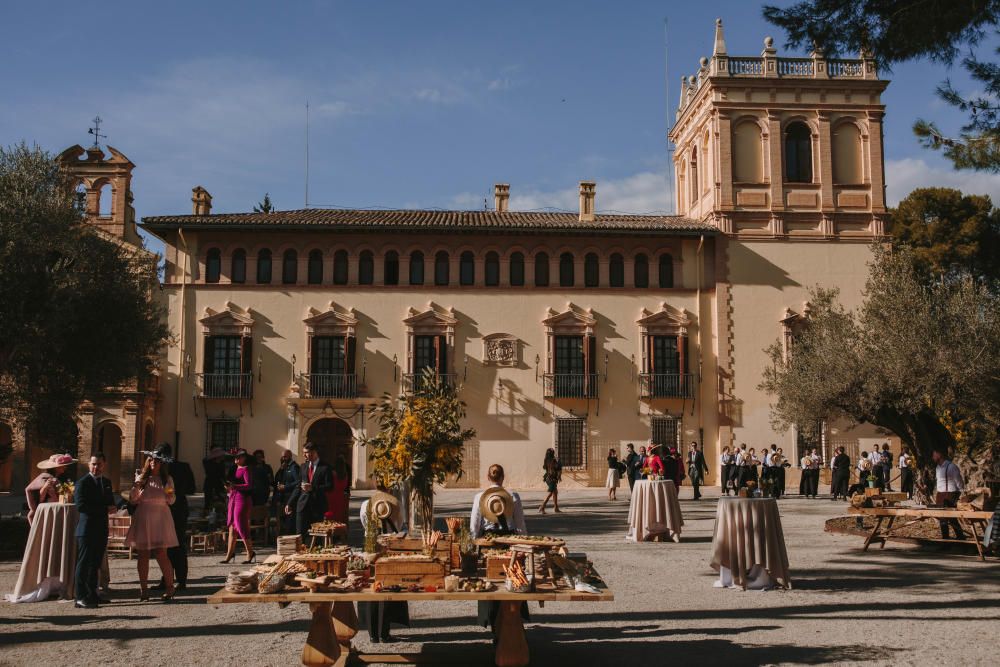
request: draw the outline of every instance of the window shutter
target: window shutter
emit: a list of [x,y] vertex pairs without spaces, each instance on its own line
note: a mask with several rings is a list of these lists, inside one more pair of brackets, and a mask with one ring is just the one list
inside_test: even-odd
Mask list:
[[655,344],[655,336],[647,334],[646,338],[647,350],[647,362],[646,373],[652,374],[656,373]]
[[207,374],[214,372],[215,366],[215,336],[206,336],[204,339],[205,351],[204,349],[203,372]]
[[437,368],[437,372],[440,374],[445,374],[448,372],[447,357],[447,343],[445,335],[438,335],[435,340],[435,349]]
[[345,361],[344,370],[345,374],[353,374],[355,370],[356,337],[351,336],[345,336]]
[[318,367],[318,336],[312,335],[314,336],[310,336],[308,368],[310,373],[315,374],[319,372]]
[[688,372],[688,361],[687,356],[688,338],[685,336],[678,336],[677,343],[679,358],[678,368],[680,373],[685,374]]
[[252,373],[253,358],[252,349],[252,337],[244,336],[241,340],[241,373]]

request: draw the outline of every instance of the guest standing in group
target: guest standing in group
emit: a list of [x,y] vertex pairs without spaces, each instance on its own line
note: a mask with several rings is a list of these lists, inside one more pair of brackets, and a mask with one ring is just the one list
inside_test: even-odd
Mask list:
[[[187,524],[189,516],[189,508],[187,496],[196,493],[194,476],[189,464],[172,458],[172,446],[164,441],[154,449],[166,466],[168,474],[173,481],[175,493],[175,502],[169,506],[178,545],[167,549],[167,554],[174,572],[175,589],[179,591],[186,588],[188,569],[187,544]],[[151,588],[155,590],[162,590],[166,588],[165,578],[161,578],[160,582]]]
[[227,483],[228,493],[227,517],[228,537],[226,559],[220,562],[225,563],[231,562],[235,556],[237,537],[243,541],[247,554],[247,559],[242,563],[247,564],[254,562],[255,557],[249,524],[250,514],[253,504],[252,500],[253,486],[252,471],[250,467],[251,458],[245,450],[239,450],[236,455],[235,462],[236,466],[232,481]]
[[67,471],[69,465],[78,461],[68,454],[55,454],[40,462],[35,466],[43,471],[24,488],[28,507],[27,519],[30,526],[32,522],[38,506],[43,503],[58,502],[59,496],[58,485],[68,480]]
[[323,518],[346,524],[350,495],[350,471],[343,456],[338,454],[332,467],[332,484],[327,493],[327,506]]
[[660,445],[651,445],[648,451],[649,452],[645,460],[645,466],[649,471],[651,475],[663,476],[665,473],[665,466],[663,460],[660,455],[662,449]]
[[[957,465],[950,461],[944,449],[935,449],[932,453],[932,460],[936,466],[935,475],[936,492],[935,497],[935,505],[946,508],[956,508],[961,493],[964,489],[964,484],[961,473]],[[939,523],[942,539],[949,540],[949,526],[954,530],[956,540],[962,540],[966,538],[964,532],[956,518],[939,519]]]
[[731,477],[734,459],[729,447],[725,445],[719,458],[720,470],[720,484],[723,495],[730,496]]
[[883,474],[885,485],[885,490],[891,492],[893,491],[891,484],[891,477],[893,457],[888,442],[882,444],[882,452],[881,454],[883,470]]
[[270,494],[274,481],[274,473],[272,468],[266,461],[266,457],[263,450],[258,449],[253,452],[253,464],[251,468],[252,480],[252,501],[254,507],[267,506]]
[[203,487],[204,497],[204,508],[207,513],[220,499],[225,499],[225,473],[226,469],[225,460],[228,455],[226,451],[219,447],[213,447],[203,461],[204,477]]
[[175,592],[173,570],[166,550],[179,545],[169,507],[176,501],[174,482],[168,474],[163,456],[153,451],[142,451],[146,458],[142,470],[135,480],[129,499],[136,508],[126,540],[127,545],[136,549],[138,554],[137,567],[140,585],[140,601],[148,601],[148,572],[151,553],[155,558],[165,579],[165,591],[161,597],[165,601],[172,599]]
[[885,474],[884,459],[878,444],[873,446],[873,451],[869,456],[869,460],[871,464],[871,476],[874,480],[875,486],[881,491],[885,490],[887,482],[887,478]]
[[562,467],[553,448],[548,448],[543,461],[543,481],[546,485],[547,490],[547,494],[538,510],[540,514],[545,514],[546,507],[550,499],[553,501],[553,505],[555,513],[560,513],[558,502],[558,485],[561,481]]
[[630,494],[634,489],[634,484],[636,480],[637,471],[641,470],[642,465],[640,455],[637,454],[632,443],[628,443],[625,461],[625,473],[630,490]]
[[97,452],[90,458],[88,466],[89,473],[78,480],[74,488],[74,502],[79,514],[79,518],[75,533],[77,548],[77,556],[75,574],[75,607],[93,609],[98,607],[98,573],[103,562],[108,540],[108,514],[115,509],[113,492],[110,481],[103,477],[105,458],[103,452]]
[[299,471],[300,484],[293,489],[285,506],[285,514],[290,515],[294,514],[296,523],[296,532],[301,535],[304,541],[308,541],[309,533],[312,523],[321,521],[326,510],[326,494],[333,484],[332,473],[329,465],[320,460],[317,446],[311,441],[304,445],[305,460],[301,465]]
[[295,535],[295,517],[285,513],[284,509],[293,490],[300,485],[299,466],[295,462],[291,451],[286,449],[282,453],[279,467],[275,474],[274,483],[274,491],[272,495],[272,511],[279,527],[279,535]]
[[691,442],[687,460],[688,473],[693,489],[694,499],[697,500],[701,498],[700,487],[704,480],[704,476],[709,470],[702,452],[700,451],[696,442]]
[[757,457],[755,448],[750,448],[747,453],[746,460],[748,466],[747,471],[747,482],[752,481],[759,486],[760,479],[757,466],[760,465],[760,459]]
[[605,487],[607,488],[608,500],[612,501],[616,500],[616,494],[620,481],[620,474],[619,461],[615,449],[609,449],[607,458],[608,468]]
[[844,447],[837,447],[836,454],[831,461],[832,474],[831,485],[831,500],[835,500],[840,496],[846,501],[850,476],[851,462]]
[[644,479],[644,475],[643,470],[648,468],[648,463],[649,453],[646,446],[640,446],[638,455],[639,457],[639,465],[636,471],[635,478],[635,482]]
[[786,474],[785,469],[790,466],[786,458],[784,457],[782,448],[777,448],[771,455],[771,470],[773,494],[776,499],[780,499],[785,494]]
[[898,462],[900,477],[901,492],[906,493],[908,498],[912,500],[913,492],[914,479],[912,465],[912,457],[907,449],[903,449],[899,457]]

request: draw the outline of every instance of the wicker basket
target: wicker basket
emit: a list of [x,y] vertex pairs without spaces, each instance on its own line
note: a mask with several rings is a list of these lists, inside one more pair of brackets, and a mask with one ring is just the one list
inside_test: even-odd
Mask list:
[[505,587],[508,592],[513,593],[528,593],[533,591],[534,585],[533,579],[529,580],[528,584],[520,586],[515,586],[510,579],[505,579]]
[[258,573],[256,583],[257,591],[262,594],[272,594],[277,593],[284,589],[286,582],[286,576],[271,576],[265,583],[263,579],[269,575],[265,573]]
[[242,594],[251,593],[256,590],[258,573],[252,572],[231,572],[227,577],[225,586],[225,590],[231,593]]

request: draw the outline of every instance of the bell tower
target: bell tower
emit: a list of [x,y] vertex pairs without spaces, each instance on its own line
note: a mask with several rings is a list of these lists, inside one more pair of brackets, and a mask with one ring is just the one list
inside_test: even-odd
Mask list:
[[101,147],[96,143],[87,150],[76,144],[59,154],[59,161],[75,181],[81,208],[87,222],[120,240],[138,246],[142,245],[141,237],[137,233],[135,221],[135,211],[132,205],[133,197],[130,187],[132,172],[135,166],[127,157],[111,146],[105,146],[110,155],[106,156]]
[[726,234],[746,238],[870,239],[884,235],[885,206],[882,125],[884,110],[880,96],[889,82],[878,78],[873,59],[863,53],[856,59],[829,59],[816,49],[807,57],[779,57],[769,36],[759,56],[728,55],[721,19],[716,21],[712,58],[702,58],[697,73],[682,79],[680,101],[669,137],[674,144],[675,199],[677,214],[713,224]]

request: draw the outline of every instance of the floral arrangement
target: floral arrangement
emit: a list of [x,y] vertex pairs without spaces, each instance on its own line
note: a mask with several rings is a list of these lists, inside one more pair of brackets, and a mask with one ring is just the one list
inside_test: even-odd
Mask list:
[[369,456],[373,463],[372,475],[383,480],[387,486],[399,486],[409,482],[411,493],[411,506],[417,523],[426,531],[430,531],[433,521],[433,485],[445,482],[448,477],[460,478],[462,473],[463,449],[465,441],[476,437],[475,429],[462,429],[461,421],[466,416],[464,403],[458,397],[455,387],[440,380],[437,374],[426,368],[415,392],[407,396],[402,396],[394,403],[387,393],[373,411],[380,432],[363,443],[369,448]]
[[60,498],[60,502],[67,503],[72,503],[75,489],[75,485],[73,481],[65,481],[56,485],[56,490]]

